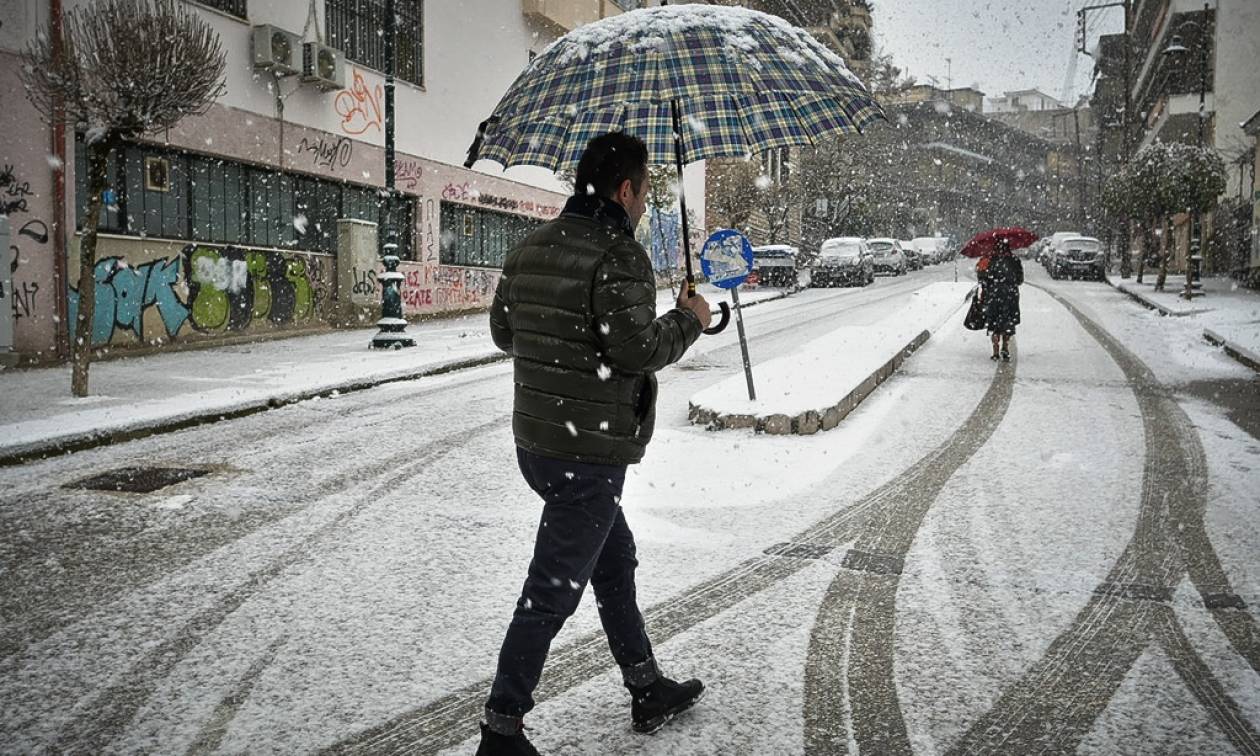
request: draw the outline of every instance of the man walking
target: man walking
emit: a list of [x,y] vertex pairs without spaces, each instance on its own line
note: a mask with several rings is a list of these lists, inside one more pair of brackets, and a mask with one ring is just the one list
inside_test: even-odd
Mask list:
[[632,232],[647,208],[647,150],[641,140],[617,132],[592,139],[579,162],[574,192],[560,217],[535,231],[508,255],[489,318],[495,345],[513,355],[515,387],[513,424],[519,466],[527,483],[544,501],[532,561],[500,652],[496,676],[486,706],[479,755],[537,753],[523,733],[522,718],[534,705],[533,694],[552,640],[577,607],[586,584],[591,582],[603,627],[631,698],[632,727],[639,732],[653,732],[699,699],[704,687],[697,679],[678,684],[658,669],[636,600],[634,539],[619,505],[628,464],[640,462],[653,432],[657,383],[654,373],[680,359],[710,322],[709,306],[702,296],[687,296],[685,286],[674,309],[656,318],[656,287],[648,253],[635,240]]

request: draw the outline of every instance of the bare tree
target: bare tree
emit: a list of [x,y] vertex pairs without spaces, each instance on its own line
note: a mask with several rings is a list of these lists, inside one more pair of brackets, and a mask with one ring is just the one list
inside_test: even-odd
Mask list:
[[799,181],[793,171],[785,177],[773,178],[763,175],[757,178],[757,207],[764,216],[767,234],[766,244],[776,244],[785,241],[789,234],[792,212],[800,208],[802,199]]
[[23,52],[21,76],[29,99],[49,124],[66,124],[84,132],[87,146],[88,203],[80,249],[79,306],[74,327],[72,389],[74,396],[87,396],[92,341],[91,326],[94,317],[97,232],[105,189],[109,156],[127,140],[171,128],[187,115],[203,113],[223,91],[224,56],[217,33],[196,12],[173,0],[106,0],[74,9],[64,16],[60,28],[43,28]]
[[710,180],[712,184],[711,199],[713,213],[728,227],[746,232],[749,220],[757,207],[757,181],[760,175],[758,164],[749,159],[724,159],[708,161],[712,175]]

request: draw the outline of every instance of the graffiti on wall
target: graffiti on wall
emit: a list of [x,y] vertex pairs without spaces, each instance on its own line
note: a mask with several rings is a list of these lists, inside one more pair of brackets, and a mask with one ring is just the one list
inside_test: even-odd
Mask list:
[[[189,310],[176,291],[180,281],[181,260],[177,257],[156,260],[132,267],[123,257],[108,257],[98,261],[94,267],[95,301],[91,326],[92,344],[99,347],[114,341],[117,331],[129,332],[141,341],[154,341],[158,335],[145,333],[146,312],[156,311],[168,338],[174,338],[189,318]],[[80,302],[80,292],[72,288],[69,294],[69,315],[71,334],[77,321]]]
[[475,203],[492,208],[532,214],[547,218],[553,218],[559,215],[562,210],[559,206],[537,203],[531,200],[519,200],[487,193],[474,189],[469,181],[459,184],[449,183],[443,188],[442,199],[447,200]]
[[371,129],[381,130],[383,123],[383,87],[379,84],[369,89],[361,71],[354,69],[351,86],[338,92],[334,99],[334,110],[340,118],[340,127],[345,134],[360,135]]
[[344,168],[349,165],[353,155],[353,141],[348,137],[343,136],[327,139],[323,137],[312,138],[304,137],[300,140],[297,149],[298,154],[308,156],[311,160],[313,166],[329,169]]
[[30,187],[29,181],[23,181],[16,177],[14,166],[6,164],[0,171],[0,214],[12,215],[21,212],[28,212],[28,198],[34,195]]
[[316,287],[312,282],[311,267],[318,264],[311,258],[229,248],[223,249],[191,245],[184,250],[192,327],[203,333],[243,330],[252,325],[268,321],[275,325],[289,325],[309,321],[316,311]]
[[464,309],[484,306],[488,298],[492,296],[498,279],[498,271],[427,265],[419,268],[406,271],[403,292],[404,305],[411,310],[431,307]]
[[423,167],[418,161],[411,159],[404,158],[397,160],[395,168],[395,183],[397,187],[411,190],[415,190],[419,183],[423,175]]
[[[50,238],[47,223],[38,219],[29,219],[11,237],[9,248],[12,258],[10,262],[10,273],[15,274],[24,258],[23,251],[30,252],[32,247],[41,247],[47,244]],[[14,281],[12,283],[12,299],[11,304],[14,320],[31,317],[35,307],[40,288],[37,281]]]
[[438,264],[437,225],[439,220],[437,203],[434,199],[430,198],[417,203],[417,225],[418,229],[417,238],[417,251],[420,261],[434,265]]
[[[258,325],[289,326],[308,322],[316,315],[324,298],[322,261],[317,258],[258,251],[189,245],[178,255],[134,265],[117,256],[100,259],[94,268],[95,304],[91,327],[93,346],[138,340],[151,343],[174,339],[192,330],[202,334],[218,334]],[[80,296],[76,288],[69,292],[70,330],[77,321]],[[153,331],[160,322],[160,332]]]

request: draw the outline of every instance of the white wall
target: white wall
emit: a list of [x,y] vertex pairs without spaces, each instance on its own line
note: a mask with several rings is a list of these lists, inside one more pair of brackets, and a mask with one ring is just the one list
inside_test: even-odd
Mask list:
[[[1241,124],[1260,109],[1260,39],[1260,3],[1255,0],[1219,0],[1219,22],[1217,26],[1217,59],[1215,63],[1216,89],[1214,95],[1216,111],[1216,147],[1227,162],[1236,158],[1254,142],[1242,132]],[[1236,195],[1238,191],[1238,170],[1227,171],[1230,180],[1228,194]]]

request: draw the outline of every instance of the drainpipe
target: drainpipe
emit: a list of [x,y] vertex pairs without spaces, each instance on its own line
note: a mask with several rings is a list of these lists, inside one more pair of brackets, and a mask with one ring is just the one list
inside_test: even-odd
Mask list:
[[[66,182],[67,162],[66,135],[63,104],[59,100],[54,103],[54,124],[51,129],[52,153],[56,158],[59,166],[52,169],[54,212],[53,236],[54,252],[53,285],[56,320],[54,329],[56,353],[59,360],[69,359],[68,283],[68,266]],[[62,0],[50,0],[50,26],[54,56],[62,53]]]

